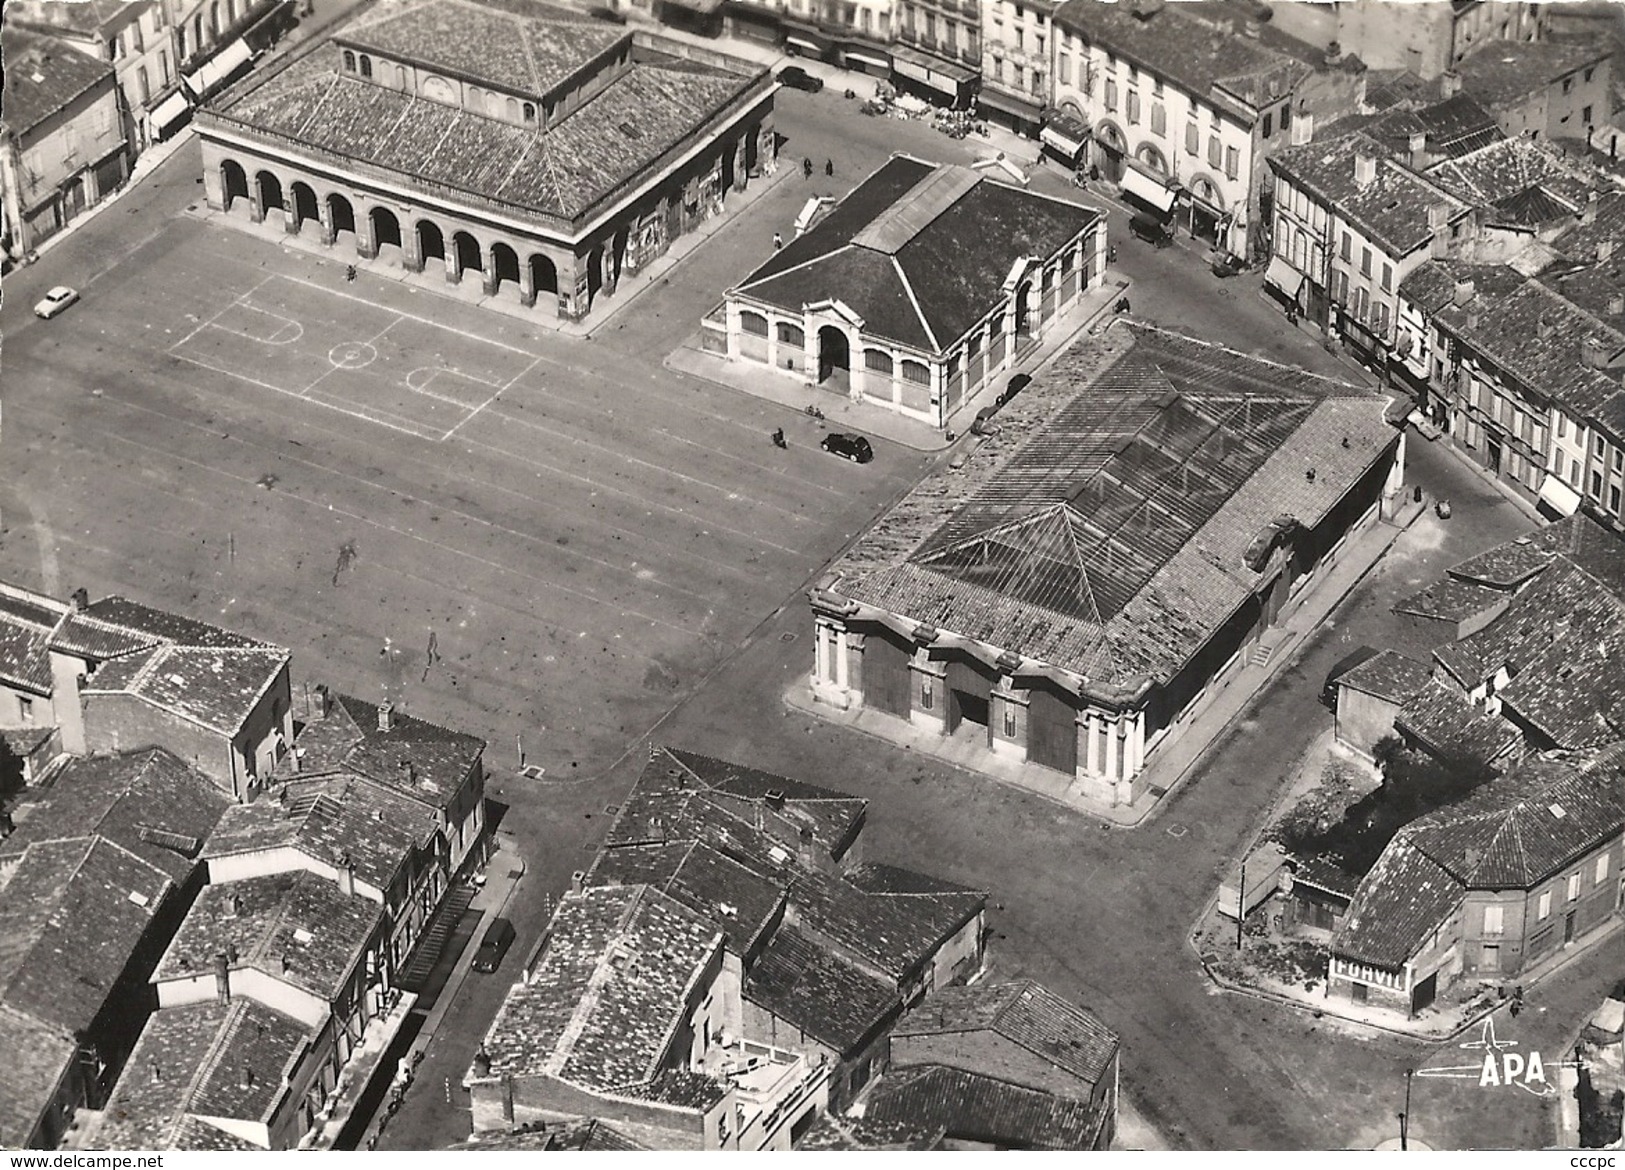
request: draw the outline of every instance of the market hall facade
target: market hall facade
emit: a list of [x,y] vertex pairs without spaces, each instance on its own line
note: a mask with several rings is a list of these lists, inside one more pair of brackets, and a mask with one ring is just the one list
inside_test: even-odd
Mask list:
[[518,6],[491,0],[422,0],[364,5],[338,28],[202,108],[196,120],[203,148],[205,189],[210,207],[231,212],[245,205],[252,220],[279,217],[290,234],[317,233],[322,243],[367,259],[385,255],[415,273],[441,266],[449,283],[478,280],[483,291],[567,320],[582,320],[616,292],[619,280],[662,256],[674,240],[721,210],[725,198],[775,170],[774,82],[768,71],[751,63],[542,3]]

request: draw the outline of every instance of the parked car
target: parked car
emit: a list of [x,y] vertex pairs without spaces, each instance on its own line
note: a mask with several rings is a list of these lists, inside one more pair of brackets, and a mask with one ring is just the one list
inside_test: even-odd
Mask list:
[[1133,235],[1160,248],[1172,243],[1172,232],[1168,226],[1161,221],[1148,216],[1136,215],[1130,220],[1130,229]]
[[602,6],[589,8],[588,14],[591,18],[622,25],[627,24],[626,17],[614,9]]
[[1363,644],[1339,660],[1326,675],[1320,697],[1322,705],[1335,710],[1337,704],[1338,682],[1343,675],[1369,660],[1379,655],[1383,651]]
[[781,69],[777,75],[777,80],[783,85],[809,93],[819,93],[824,87],[824,81],[798,66],[791,65]]
[[1246,267],[1245,260],[1227,251],[1215,251],[1210,262],[1210,268],[1214,275],[1222,279],[1236,275],[1244,271]]
[[474,970],[483,973],[492,973],[496,971],[515,937],[515,930],[510,920],[498,916],[492,920],[473,959],[472,966]]
[[1032,375],[1024,373],[1017,373],[1010,378],[1006,385],[1005,390],[999,395],[999,402],[1001,406],[1006,404],[1033,381]]
[[831,432],[824,437],[820,444],[823,450],[861,464],[869,462],[873,459],[873,450],[868,440],[864,436],[843,432]]
[[49,319],[59,314],[78,301],[79,295],[74,289],[64,286],[57,286],[49,291],[46,295],[34,308],[35,315],[43,319]]

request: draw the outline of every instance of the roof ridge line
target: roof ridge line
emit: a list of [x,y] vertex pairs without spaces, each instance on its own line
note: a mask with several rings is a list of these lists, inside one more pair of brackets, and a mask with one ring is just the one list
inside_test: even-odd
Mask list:
[[933,329],[922,308],[908,276],[902,265],[897,253],[893,252],[890,258],[916,316],[932,346],[933,351],[938,351],[942,348]]

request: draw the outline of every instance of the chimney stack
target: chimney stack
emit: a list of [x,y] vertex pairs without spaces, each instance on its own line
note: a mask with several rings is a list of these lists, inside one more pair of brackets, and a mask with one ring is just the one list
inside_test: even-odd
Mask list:
[[161,1066],[156,1062],[151,1062],[149,1066],[151,1083],[157,1084],[163,1082],[163,1074]]
[[1422,131],[1416,131],[1409,135],[1408,143],[1409,165],[1414,169],[1424,169],[1426,162],[1427,134]]
[[1362,189],[1367,187],[1376,179],[1377,161],[1375,155],[1361,151],[1355,154],[1354,167],[1354,177],[1357,186]]
[[1473,300],[1475,293],[1474,281],[1470,278],[1456,280],[1452,301],[1455,306],[1460,307],[1464,306]]
[[69,597],[74,612],[83,612],[89,607],[88,592],[83,586],[73,590]]
[[579,893],[583,891],[586,876],[585,871],[573,871],[571,878],[571,887],[574,892]]
[[1440,76],[1440,91],[1442,99],[1448,99],[1455,96],[1460,92],[1462,83],[1461,75],[1453,70],[1444,72]]
[[242,910],[241,897],[236,891],[232,891],[227,896],[224,916],[228,918],[235,918],[240,916]]
[[224,951],[215,956],[215,970],[217,998],[222,1004],[231,1002],[230,967],[228,957]]
[[1609,366],[1610,348],[1605,339],[1594,334],[1588,336],[1582,341],[1581,352],[1582,364],[1589,368],[1597,370],[1604,370]]
[[769,808],[775,811],[779,811],[784,807],[785,799],[783,792],[777,789],[772,789],[767,791],[764,797],[764,801]]
[[1340,42],[1332,41],[1325,48],[1324,61],[1327,66],[1335,66],[1341,63],[1343,56],[1343,52]]
[[255,1074],[251,1068],[245,1066],[241,1071],[241,1084],[244,1089],[252,1089],[255,1085]]
[[318,718],[324,718],[330,713],[332,704],[332,694],[329,687],[325,684],[318,684],[314,689],[316,700],[316,709],[315,713]]
[[1557,321],[1549,315],[1542,315],[1538,321],[1539,336],[1543,339],[1549,339],[1555,335],[1557,328]]
[[1593,190],[1588,193],[1586,202],[1580,217],[1580,222],[1584,224],[1590,224],[1595,221],[1599,199],[1598,193]]
[[1625,293],[1615,292],[1610,298],[1608,304],[1608,314],[1611,316],[1620,316],[1625,315]]
[[392,731],[393,721],[393,703],[387,699],[378,706],[377,721],[377,730],[381,733],[388,733]]

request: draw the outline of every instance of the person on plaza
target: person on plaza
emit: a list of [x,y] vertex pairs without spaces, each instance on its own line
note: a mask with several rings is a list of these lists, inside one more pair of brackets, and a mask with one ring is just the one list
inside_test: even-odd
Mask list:
[[813,172],[813,165],[810,158],[804,158],[803,169],[805,179],[811,179]]
[[1114,312],[1120,314],[1126,314],[1131,311],[1129,299],[1125,296],[1119,298],[1114,307]]
[[783,245],[782,237],[780,233],[775,231],[773,235],[773,247],[776,252],[781,249]]
[[1109,245],[1107,257],[1109,265],[1115,265],[1117,261],[1117,249],[1115,244]]
[[825,170],[826,176],[833,177],[834,173],[833,163],[832,159],[827,159]]

